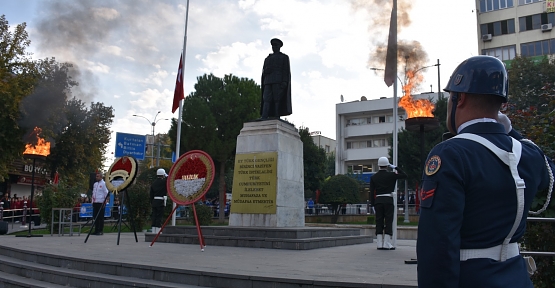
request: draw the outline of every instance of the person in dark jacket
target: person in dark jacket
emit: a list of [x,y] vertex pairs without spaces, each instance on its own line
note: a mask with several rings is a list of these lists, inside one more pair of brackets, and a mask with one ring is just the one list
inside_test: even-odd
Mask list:
[[424,169],[421,191],[421,212],[419,221],[417,243],[418,273],[418,288],[447,287],[467,288],[480,287],[498,288],[507,287],[533,288],[529,275],[533,271],[533,259],[520,256],[518,243],[525,231],[527,214],[537,191],[548,187],[552,179],[554,165],[537,146],[512,129],[510,121],[505,115],[499,113],[502,104],[508,101],[508,76],[503,62],[492,56],[474,56],[464,61],[456,68],[444,90],[450,93],[447,110],[447,126],[453,137],[436,145],[429,154]]
[[[378,248],[376,249],[385,250],[394,250],[395,248],[390,241],[393,234],[393,230],[394,202],[396,181],[399,179],[405,179],[408,175],[395,165],[391,165],[386,157],[380,157],[378,160],[379,171],[370,178],[370,197],[371,205],[374,206],[376,216],[376,232]],[[388,167],[393,169],[396,172],[387,172]]]
[[152,210],[152,233],[158,233],[161,227],[167,192],[166,179],[167,175],[164,169],[161,168],[157,170],[157,177],[151,185],[150,190],[150,198]]

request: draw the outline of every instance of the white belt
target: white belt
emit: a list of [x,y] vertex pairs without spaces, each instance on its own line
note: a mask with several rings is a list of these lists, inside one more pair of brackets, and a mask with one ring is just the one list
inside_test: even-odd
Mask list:
[[[502,245],[503,244],[492,247],[483,249],[460,249],[460,261],[465,261],[471,259],[485,258],[490,259],[497,261],[501,261]],[[507,259],[520,255],[519,248],[517,243],[509,243],[507,246]]]
[[386,194],[379,194],[375,196],[377,197],[393,197],[393,196],[392,194],[394,193],[388,193]]
[[156,200],[164,200],[164,197],[162,196],[157,196],[153,198]]

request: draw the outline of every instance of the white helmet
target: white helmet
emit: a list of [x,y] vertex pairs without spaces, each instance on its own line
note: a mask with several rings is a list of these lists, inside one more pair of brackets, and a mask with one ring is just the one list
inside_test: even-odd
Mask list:
[[378,160],[378,166],[382,167],[389,166],[389,162],[387,158],[385,157],[380,157]]
[[163,176],[167,175],[164,169],[162,168],[161,168],[157,170],[156,175],[159,176]]

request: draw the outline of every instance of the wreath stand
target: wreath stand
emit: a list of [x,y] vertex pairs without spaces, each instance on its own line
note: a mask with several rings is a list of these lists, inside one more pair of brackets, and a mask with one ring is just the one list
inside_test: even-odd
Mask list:
[[[186,205],[192,205],[196,228],[201,251],[204,252],[206,244],[198,219],[195,203],[199,201],[207,192],[212,184],[214,179],[214,164],[212,159],[206,152],[199,150],[191,150],[180,157],[173,165],[167,179],[167,190],[170,197],[176,205],[148,247],[152,247],[167,224],[179,206]],[[184,193],[176,188],[175,181],[194,181],[199,178],[206,179],[201,187],[196,187],[187,192],[192,193]],[[189,177],[193,176],[192,180]]]
[[[191,204],[193,208],[193,212],[198,235],[199,243],[201,248],[201,252],[204,252],[204,249],[206,246],[205,240],[199,223],[195,205],[196,202]],[[172,217],[176,210],[180,205],[176,205],[173,209],[169,216],[166,220],[153,240],[148,247],[152,247],[168,222]]]

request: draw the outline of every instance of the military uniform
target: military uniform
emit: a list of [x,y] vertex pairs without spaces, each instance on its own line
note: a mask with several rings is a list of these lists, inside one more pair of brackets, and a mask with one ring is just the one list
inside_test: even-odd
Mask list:
[[[453,138],[436,145],[429,154],[423,175],[421,194],[421,213],[419,222],[417,247],[418,265],[418,287],[534,287],[528,276],[525,260],[518,254],[518,244],[508,244],[512,249],[507,254],[506,260],[498,259],[499,248],[514,226],[516,230],[508,242],[515,243],[523,236],[525,229],[526,215],[537,191],[548,187],[549,183],[548,169],[545,164],[543,152],[533,144],[520,140],[522,148],[517,174],[525,181],[523,204],[523,217],[517,218],[517,188],[510,169],[499,157],[481,144],[467,139]],[[479,121],[462,129],[459,134],[467,133],[481,136],[502,150],[511,152],[514,144],[502,125],[493,121]],[[510,135],[519,140],[523,138],[513,129]],[[554,169],[553,162],[549,161],[552,170]]]
[[376,213],[376,235],[384,234],[384,227],[385,229],[385,234],[392,236],[393,232],[392,227],[394,211],[394,201],[392,193],[395,190],[396,180],[407,178],[407,174],[398,167],[396,167],[397,173],[393,172],[389,172],[386,170],[380,170],[370,178],[370,197],[371,205],[374,206]]
[[152,210],[152,227],[160,228],[162,223],[163,214],[165,205],[164,201],[164,196],[166,196],[167,192],[166,179],[164,178],[158,177],[152,184],[150,188],[150,198]]

